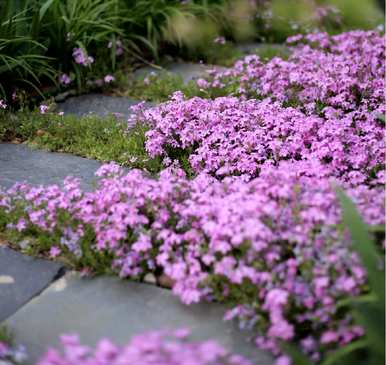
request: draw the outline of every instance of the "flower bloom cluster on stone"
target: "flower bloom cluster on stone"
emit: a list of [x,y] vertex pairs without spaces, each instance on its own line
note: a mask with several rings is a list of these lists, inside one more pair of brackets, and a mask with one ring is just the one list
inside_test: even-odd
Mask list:
[[48,351],[36,365],[40,365],[148,365],[252,365],[249,361],[238,355],[228,353],[225,349],[216,343],[210,340],[203,342],[188,342],[186,339],[188,332],[184,330],[164,331],[156,331],[133,337],[131,341],[125,346],[119,346],[106,339],[100,340],[94,349],[81,344],[77,335],[62,335],[60,339],[63,349],[63,353],[55,349],[49,349]]

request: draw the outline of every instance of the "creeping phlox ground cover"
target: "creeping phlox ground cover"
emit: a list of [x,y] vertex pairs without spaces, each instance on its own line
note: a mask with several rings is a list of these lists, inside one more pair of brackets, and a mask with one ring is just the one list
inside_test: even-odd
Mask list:
[[[340,304],[342,299],[367,293],[366,272],[351,247],[351,240],[342,223],[342,214],[335,192],[336,186],[341,186],[353,200],[369,226],[384,225],[384,126],[379,118],[384,112],[384,37],[374,32],[351,32],[331,37],[321,34],[308,35],[304,38],[313,45],[296,45],[293,56],[286,61],[276,58],[262,65],[256,57],[246,58],[227,71],[221,71],[207,79],[198,80],[202,87],[232,87],[239,95],[210,99],[196,98],[186,99],[181,92],[176,92],[168,102],[147,110],[137,107],[130,123],[139,121],[147,125],[145,147],[150,157],[162,157],[165,168],[156,179],[138,169],[125,173],[114,163],[103,165],[97,174],[101,179],[94,192],[82,192],[76,179],[66,178],[63,186],[35,187],[19,184],[0,194],[0,228],[15,241],[22,241],[31,252],[49,253],[76,262],[79,268],[91,267],[95,271],[113,271],[124,277],[141,279],[148,273],[165,274],[173,280],[173,291],[186,305],[203,300],[226,302],[231,306],[225,319],[239,318],[241,327],[251,330],[256,345],[278,356],[277,365],[289,364],[291,360],[280,355],[280,341],[294,341],[315,362],[322,360],[327,353],[361,337],[364,331]],[[382,234],[374,234],[382,251]]]
[[384,35],[374,31],[353,31],[329,37],[326,33],[313,33],[306,35],[300,35],[289,38],[287,42],[293,46],[289,58],[285,60],[276,56],[267,63],[263,63],[256,55],[248,56],[236,62],[233,67],[225,70],[212,70],[211,75],[206,79],[199,79],[197,82],[202,89],[209,88],[220,89],[224,88],[244,98],[268,98],[279,101],[287,105],[294,105],[309,113],[326,114],[358,110],[363,112],[370,108],[374,110],[383,106],[384,94],[384,81],[385,65],[384,60],[385,52]]
[[197,173],[203,171],[220,177],[228,175],[243,175],[245,179],[257,176],[263,163],[277,164],[281,160],[300,161],[312,161],[321,165],[321,170],[350,182],[363,182],[374,177],[383,165],[383,126],[377,118],[380,108],[376,111],[356,111],[345,113],[338,111],[329,111],[327,116],[308,115],[293,107],[284,108],[277,103],[266,99],[260,102],[254,99],[242,100],[235,97],[225,97],[212,100],[197,98],[185,100],[182,94],[176,92],[170,101],[150,110],[146,110],[138,117],[151,125],[152,129],[146,133],[146,148],[151,157],[162,156],[170,157],[179,156],[188,160],[190,169]]
[[[156,331],[134,336],[126,346],[119,346],[107,339],[103,339],[98,342],[94,349],[88,346],[82,345],[77,335],[72,334],[62,335],[60,339],[62,351],[50,348],[37,363],[37,365],[129,365],[137,364],[148,365],[242,365],[252,365],[249,361],[238,355],[230,353],[215,342],[210,340],[199,342],[188,342],[187,337],[190,332],[184,328],[172,331]],[[12,348],[0,342],[0,361],[4,360],[4,365],[12,365],[11,360],[18,364],[22,359],[11,358]]]

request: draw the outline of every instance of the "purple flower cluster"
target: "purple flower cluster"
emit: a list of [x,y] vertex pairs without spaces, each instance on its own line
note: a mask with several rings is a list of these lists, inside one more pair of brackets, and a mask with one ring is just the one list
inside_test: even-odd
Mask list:
[[88,66],[92,64],[94,62],[94,58],[92,56],[88,56],[87,52],[83,49],[79,47],[73,49],[73,53],[72,54],[74,59],[76,63],[84,66]]
[[48,111],[49,107],[47,105],[43,104],[42,103],[39,107],[39,110],[40,114],[46,114]]
[[217,36],[219,37],[214,38],[213,43],[222,45],[226,44],[226,40],[225,37],[221,36]]
[[[350,247],[350,239],[342,229],[340,211],[331,181],[316,167],[308,162],[296,163],[284,161],[277,166],[266,164],[258,177],[246,182],[237,177],[227,177],[221,181],[202,173],[192,180],[187,179],[182,170],[171,168],[163,171],[157,181],[136,170],[124,175],[118,166],[113,164],[103,166],[98,173],[102,178],[98,187],[94,192],[83,193],[75,179],[66,179],[63,190],[59,186],[35,187],[19,184],[0,197],[0,208],[18,220],[9,224],[8,228],[27,232],[33,227],[50,236],[52,244],[77,257],[82,257],[81,243],[85,232],[90,226],[95,235],[95,241],[90,248],[98,252],[107,252],[114,257],[113,268],[122,277],[142,278],[146,273],[162,271],[174,281],[173,291],[186,304],[213,299],[238,303],[227,315],[228,319],[239,317],[242,327],[257,329],[256,345],[279,355],[277,340],[293,340],[296,336],[305,351],[318,360],[324,351],[349,342],[361,335],[361,329],[353,325],[351,318],[337,313],[336,303],[343,298],[364,293],[367,275]],[[375,179],[371,188],[363,185],[348,190],[349,195],[355,200],[367,222],[373,224],[382,224],[384,205],[382,188],[375,185],[381,181]],[[59,242],[54,239],[59,232]]]
[[121,347],[106,339],[99,341],[94,350],[87,346],[81,344],[77,335],[65,335],[61,336],[61,343],[63,347],[63,354],[54,349],[50,349],[36,365],[132,365],[136,364],[149,365],[251,365],[251,363],[239,355],[230,354],[225,349],[214,342],[209,340],[204,342],[187,342],[186,337],[189,332],[184,329],[172,331],[162,331],[152,332],[136,336],[125,346]]
[[[116,51],[115,50],[116,56],[120,56],[124,54],[124,50],[122,41],[121,40],[117,40],[115,43]],[[108,48],[110,49],[113,48],[113,43],[111,40],[108,44]]]
[[25,350],[24,346],[13,347],[8,344],[1,341],[0,342],[0,364],[3,365],[9,365],[18,364],[24,362],[27,358],[26,350]]
[[70,76],[65,73],[62,73],[59,77],[59,82],[63,85],[68,85],[70,84],[72,80],[71,80]]
[[108,74],[103,77],[104,78],[94,79],[88,79],[86,83],[88,87],[95,87],[100,88],[107,85],[112,83],[115,81],[115,77],[112,75]]
[[300,42],[293,50],[288,60],[276,57],[264,64],[256,55],[247,56],[243,59],[236,62],[233,67],[225,70],[212,70],[208,79],[207,88],[229,88],[232,84],[236,94],[245,97],[271,98],[287,104],[293,104],[301,106],[306,112],[313,113],[317,111],[322,113],[358,110],[363,113],[369,110],[384,112],[385,87],[384,83],[385,65],[385,41],[383,36],[376,32],[354,31],[334,36],[329,36],[325,33],[314,33],[304,36],[300,35],[289,38],[289,43]]
[[325,118],[317,115],[308,115],[293,107],[284,108],[268,99],[262,101],[252,100],[241,100],[235,97],[224,97],[213,100],[197,98],[185,100],[182,94],[177,91],[170,101],[139,113],[138,118],[151,126],[151,130],[147,132],[146,148],[150,156],[167,156],[169,148],[190,152],[189,161],[194,173],[205,172],[220,177],[228,175],[242,175],[246,178],[257,176],[263,165],[267,163],[276,165],[279,161],[286,160],[295,162],[302,161],[310,161],[320,165],[320,170],[343,181],[355,184],[367,182],[383,165],[384,158],[383,127],[378,121],[375,113],[359,110],[347,113],[326,107]]
[[[133,120],[144,122],[151,128],[146,135],[146,149],[151,157],[162,156],[167,167],[156,180],[137,170],[125,174],[116,164],[103,165],[97,174],[101,179],[95,192],[82,192],[76,179],[66,178],[63,186],[33,187],[20,183],[0,195],[0,214],[5,217],[9,229],[20,235],[32,229],[49,237],[51,257],[65,254],[81,260],[86,243],[94,254],[107,253],[112,259],[112,268],[122,277],[141,279],[148,273],[162,273],[171,279],[174,293],[186,304],[207,300],[235,303],[226,315],[226,319],[239,318],[241,327],[255,330],[255,341],[258,346],[280,356],[278,341],[295,341],[317,363],[327,352],[353,341],[364,334],[350,316],[337,308],[339,300],[366,293],[366,273],[352,249],[350,238],[342,226],[341,212],[335,193],[335,185],[342,186],[354,201],[368,224],[384,225],[384,127],[377,119],[379,113],[384,113],[384,39],[375,32],[352,32],[332,37],[320,33],[290,39],[307,43],[295,47],[289,61],[276,58],[264,65],[256,56],[248,56],[229,70],[213,72],[211,78],[199,80],[201,88],[234,88],[239,97],[230,96],[214,99],[193,98],[188,101],[179,91],[167,102],[151,109],[134,108]],[[195,177],[189,180],[175,160],[176,156],[186,156]],[[276,364],[288,364],[288,358],[281,356]]]

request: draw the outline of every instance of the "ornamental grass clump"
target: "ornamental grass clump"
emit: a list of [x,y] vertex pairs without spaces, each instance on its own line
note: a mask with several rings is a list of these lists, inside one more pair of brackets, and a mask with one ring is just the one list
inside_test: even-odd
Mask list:
[[131,340],[126,346],[119,346],[107,339],[103,339],[99,341],[94,349],[81,344],[77,335],[62,335],[60,339],[63,349],[63,353],[53,348],[49,349],[36,365],[132,365],[136,364],[147,365],[250,365],[253,364],[241,356],[230,353],[215,342],[211,340],[199,342],[187,342],[188,331],[184,329],[171,331],[155,331],[135,336]]

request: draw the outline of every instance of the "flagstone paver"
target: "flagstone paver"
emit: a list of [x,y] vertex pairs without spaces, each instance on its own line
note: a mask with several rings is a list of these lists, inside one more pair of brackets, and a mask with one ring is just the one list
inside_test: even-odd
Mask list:
[[39,296],[34,299],[6,321],[6,325],[13,331],[16,342],[25,344],[29,352],[31,365],[49,345],[58,345],[57,339],[59,334],[68,333],[79,333],[82,342],[89,345],[94,345],[99,339],[107,337],[119,344],[124,344],[128,342],[132,335],[159,329],[188,328],[192,329],[192,339],[197,340],[212,338],[231,350],[249,357],[257,365],[265,365],[272,364],[272,358],[267,354],[257,349],[253,343],[247,340],[250,334],[240,331],[234,324],[223,321],[224,307],[218,304],[210,303],[204,303],[188,306],[183,305],[170,291],[151,285],[119,280],[113,277],[102,277],[91,279],[80,278],[78,274],[69,273],[54,283]]
[[87,159],[69,154],[61,153],[55,153],[32,149],[25,145],[19,145],[7,143],[0,143],[0,186],[8,188],[17,182],[25,181],[32,184],[37,185],[61,184],[64,178],[69,175],[81,178],[81,184],[84,189],[88,190],[92,189],[93,184],[96,180],[94,174],[96,170],[100,167],[101,163],[97,161]]
[[162,69],[151,67],[144,67],[139,69],[134,72],[134,77],[139,79],[143,78],[150,73],[153,72],[157,74],[163,71],[165,71],[179,75],[182,77],[185,83],[189,81],[206,75],[207,71],[215,68],[220,69],[224,67],[211,65],[194,63],[180,62],[175,62],[165,65]]
[[[138,103],[140,101],[118,96],[112,96],[101,94],[92,93],[68,98],[63,102],[57,104],[59,111],[62,111],[66,114],[73,114],[79,116],[83,116],[92,114],[103,117],[113,113],[118,119],[127,120],[131,113],[130,107]],[[215,68],[223,68],[219,66],[181,62],[168,63],[164,68],[144,67],[137,70],[133,73],[135,78],[140,79],[152,72],[158,73],[165,71],[182,76],[184,82],[196,79],[206,74],[206,71]],[[152,103],[146,103],[147,106],[152,106]]]
[[[58,110],[62,111],[66,114],[73,114],[79,116],[83,116],[91,114],[96,115],[101,117],[105,117],[111,114],[115,113],[118,119],[127,120],[130,114],[130,107],[139,103],[139,101],[126,98],[127,97],[110,96],[101,94],[97,94],[87,94],[68,98],[65,102],[58,103]],[[150,105],[152,104],[148,103],[146,104]]]
[[0,322],[17,311],[22,306],[32,298],[37,295],[65,270],[62,264],[53,262],[46,260],[37,259],[21,254],[6,247],[0,245]]

